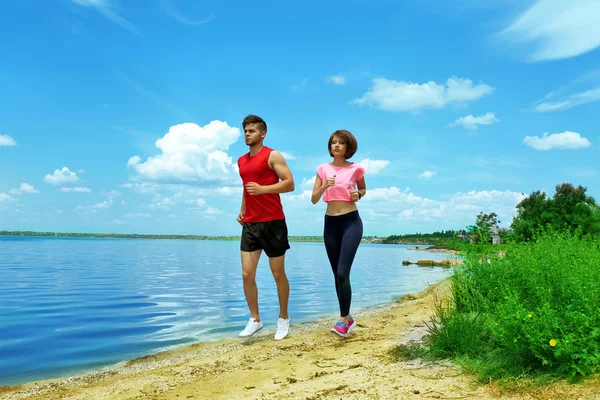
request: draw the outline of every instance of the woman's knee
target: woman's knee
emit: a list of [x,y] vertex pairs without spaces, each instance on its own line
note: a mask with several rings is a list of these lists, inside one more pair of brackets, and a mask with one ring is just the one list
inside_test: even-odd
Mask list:
[[349,273],[345,271],[342,271],[338,270],[336,275],[338,283],[342,286],[349,284]]

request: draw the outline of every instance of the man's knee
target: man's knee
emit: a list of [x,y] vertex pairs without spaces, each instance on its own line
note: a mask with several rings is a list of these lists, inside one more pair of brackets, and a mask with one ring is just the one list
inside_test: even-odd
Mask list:
[[272,273],[275,281],[278,282],[282,282],[286,280],[287,278],[287,277],[283,268],[275,270],[273,270]]
[[245,282],[251,282],[255,280],[256,275],[256,271],[251,271],[243,270],[242,273],[242,277]]

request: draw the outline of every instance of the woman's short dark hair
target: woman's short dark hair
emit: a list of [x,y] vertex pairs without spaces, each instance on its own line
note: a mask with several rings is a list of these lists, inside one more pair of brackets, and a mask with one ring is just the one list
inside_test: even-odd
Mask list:
[[358,148],[358,144],[356,138],[352,133],[347,130],[336,130],[330,137],[328,143],[328,150],[331,157],[334,156],[331,150],[331,146],[333,141],[334,135],[341,139],[345,141],[346,147],[345,159],[350,159],[356,152]]

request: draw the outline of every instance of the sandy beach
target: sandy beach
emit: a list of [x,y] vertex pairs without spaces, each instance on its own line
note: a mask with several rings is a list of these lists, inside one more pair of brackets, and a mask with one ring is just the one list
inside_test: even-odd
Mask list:
[[0,388],[0,399],[223,399],[420,399],[600,399],[600,379],[596,377],[574,386],[560,381],[549,387],[526,393],[503,393],[496,385],[482,385],[449,362],[395,361],[388,356],[389,350],[397,344],[421,339],[426,332],[424,323],[432,313],[435,296],[448,296],[447,281],[432,286],[421,293],[407,296],[397,302],[356,313],[357,327],[345,340],[328,332],[334,319],[294,325],[291,334],[282,341],[273,341],[273,328],[267,329],[249,339],[226,339],[218,342],[198,344],[142,358],[88,374],[68,378],[29,383],[21,386]]

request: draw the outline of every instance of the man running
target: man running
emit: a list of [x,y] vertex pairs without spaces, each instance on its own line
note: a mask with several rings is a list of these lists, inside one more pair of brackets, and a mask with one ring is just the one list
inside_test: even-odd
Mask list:
[[263,249],[269,258],[270,267],[277,286],[280,311],[274,340],[281,340],[289,333],[290,319],[288,314],[289,284],[284,268],[285,254],[289,247],[287,226],[279,194],[294,191],[294,183],[292,174],[282,154],[262,144],[267,133],[267,125],[263,119],[255,115],[248,115],[243,121],[245,143],[249,146],[249,152],[238,158],[238,165],[244,188],[241,207],[237,220],[243,226],[240,247],[241,251],[243,286],[251,316],[244,330],[238,334],[242,337],[249,337],[264,327],[259,315],[258,291],[255,279],[258,262]]

